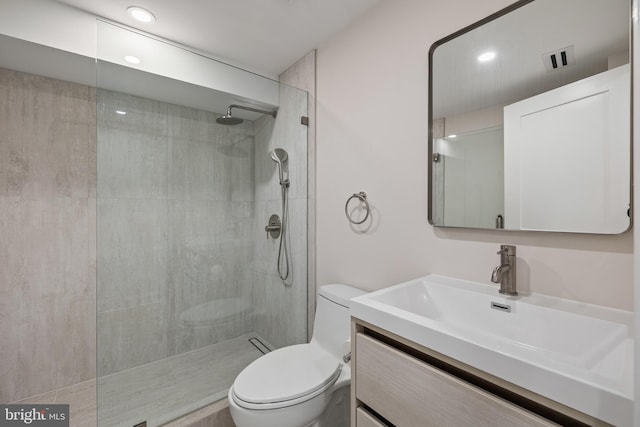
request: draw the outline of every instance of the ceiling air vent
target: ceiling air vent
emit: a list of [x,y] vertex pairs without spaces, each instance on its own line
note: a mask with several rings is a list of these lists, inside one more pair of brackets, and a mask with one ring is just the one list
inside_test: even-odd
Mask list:
[[574,46],[573,45],[556,50],[542,54],[542,59],[547,70],[547,71],[551,71],[563,68],[572,64],[575,63],[575,53]]

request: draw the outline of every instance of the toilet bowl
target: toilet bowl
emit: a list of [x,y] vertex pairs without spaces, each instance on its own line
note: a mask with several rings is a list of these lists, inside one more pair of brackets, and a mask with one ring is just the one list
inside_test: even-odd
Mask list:
[[[350,366],[343,361],[343,356],[349,352],[348,342],[350,331],[349,303],[351,298],[364,294],[361,290],[344,285],[325,285],[319,289],[313,336],[310,343],[285,347],[266,354],[249,365],[238,375],[228,394],[231,415],[237,427],[345,427],[349,425],[348,391],[351,375]],[[322,425],[325,419],[332,419],[331,426]],[[326,412],[340,410],[345,414],[328,414]]]

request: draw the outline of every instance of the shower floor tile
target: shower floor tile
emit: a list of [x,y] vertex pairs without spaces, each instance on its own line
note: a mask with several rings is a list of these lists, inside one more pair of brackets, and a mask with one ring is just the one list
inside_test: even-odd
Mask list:
[[96,382],[94,378],[93,379],[78,383],[42,394],[33,396],[17,401],[9,402],[15,404],[69,404],[70,416],[70,427],[96,427]]
[[106,376],[98,379],[98,418],[100,427],[113,426],[131,427],[146,420],[148,426],[157,426],[225,397],[229,388],[240,371],[250,363],[262,355],[248,340],[256,334],[247,334],[242,336],[176,356]]

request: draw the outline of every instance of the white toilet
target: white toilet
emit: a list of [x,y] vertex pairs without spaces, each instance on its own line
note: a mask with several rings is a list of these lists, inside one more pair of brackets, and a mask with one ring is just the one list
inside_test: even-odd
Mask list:
[[349,420],[349,387],[351,375],[350,368],[342,359],[349,352],[348,341],[350,334],[349,300],[366,292],[344,285],[325,285],[319,289],[313,335],[310,343],[280,348],[257,359],[243,370],[235,380],[228,394],[231,415],[237,427],[347,427]]

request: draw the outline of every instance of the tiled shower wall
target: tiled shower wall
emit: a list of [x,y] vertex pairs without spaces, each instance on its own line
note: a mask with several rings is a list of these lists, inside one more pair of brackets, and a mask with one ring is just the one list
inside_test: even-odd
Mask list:
[[[253,123],[247,122],[237,126],[222,126],[215,122],[215,114],[133,96],[98,90],[98,376],[108,374],[236,337],[253,330],[253,315],[248,309],[208,326],[206,317],[196,328],[194,313],[209,315],[218,310],[203,305],[226,301],[249,301],[252,277],[247,268],[252,256],[253,179]],[[115,110],[125,111],[127,115],[119,114]]]
[[307,92],[307,115],[309,119],[307,133],[307,222],[307,286],[308,290],[307,301],[307,337],[311,339],[315,314],[316,296],[316,226],[316,131],[316,50],[312,50],[282,73],[279,78],[280,82]]
[[0,402],[9,402],[95,378],[95,90],[91,88],[0,68],[0,337]]
[[[255,126],[255,204],[253,298],[254,304],[258,309],[256,313],[255,331],[275,347],[279,347],[307,342],[307,296],[309,290],[307,273],[308,261],[308,157],[309,153],[308,138],[308,126],[301,124],[301,116],[308,116],[308,93],[284,84],[280,86],[280,107],[275,121],[269,116],[257,120]],[[288,237],[290,261],[290,277],[284,282],[279,278],[276,264],[280,240],[267,239],[264,229],[270,215],[275,213],[282,218],[281,193],[277,164],[270,158],[270,152],[276,148],[282,148],[287,151],[289,159],[286,164],[290,185],[288,192],[288,210],[289,224]]]

